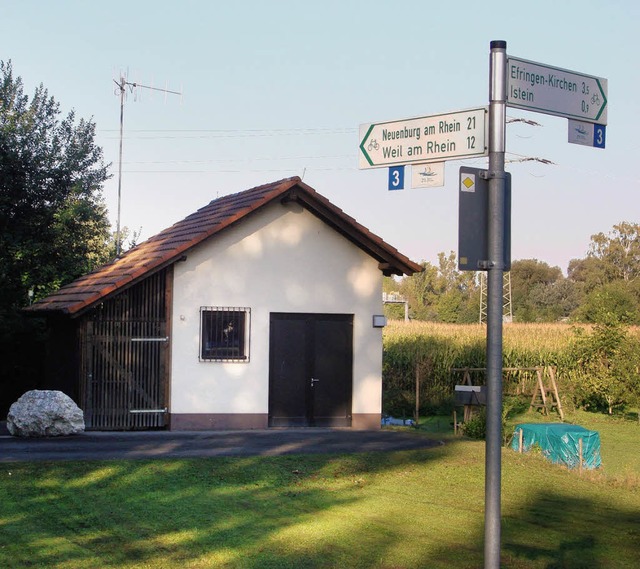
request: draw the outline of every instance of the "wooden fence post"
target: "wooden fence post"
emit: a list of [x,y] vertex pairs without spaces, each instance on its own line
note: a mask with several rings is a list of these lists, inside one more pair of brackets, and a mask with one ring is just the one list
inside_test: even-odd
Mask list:
[[519,431],[519,453],[522,453],[523,451],[523,431],[522,427]]
[[579,474],[582,475],[583,461],[583,440],[581,437],[579,440]]
[[417,427],[419,423],[419,418],[420,388],[419,390],[420,384],[420,366],[419,361],[416,365],[416,374],[415,381],[416,379],[415,388],[415,426]]

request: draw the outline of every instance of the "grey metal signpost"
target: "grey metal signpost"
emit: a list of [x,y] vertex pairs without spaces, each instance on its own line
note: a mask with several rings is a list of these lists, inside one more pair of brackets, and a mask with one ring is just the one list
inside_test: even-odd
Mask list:
[[487,403],[486,426],[485,481],[485,520],[484,551],[485,569],[500,569],[501,520],[501,436],[503,328],[502,309],[503,276],[505,267],[504,248],[505,181],[506,111],[507,90],[506,73],[507,58],[505,41],[492,41],[490,46],[489,139],[489,166],[488,224],[487,301]]
[[[410,163],[441,161],[488,155],[488,170],[461,167],[460,184],[459,270],[487,270],[487,324],[486,357],[487,366],[486,419],[484,569],[500,569],[501,531],[501,450],[503,327],[503,276],[510,266],[510,176],[505,170],[506,128],[506,106],[565,117],[571,120],[569,142],[604,148],[608,100],[608,83],[605,79],[508,56],[506,41],[496,40],[490,43],[488,129],[483,122],[488,107],[413,119],[360,125],[360,168],[392,167],[389,172],[398,178],[398,184],[390,183],[389,189],[401,189],[399,169]],[[465,192],[479,192],[473,196],[464,196]]]
[[506,107],[509,106],[595,123],[588,132],[583,122],[574,127],[585,131],[580,133],[586,140],[569,137],[569,141],[604,148],[605,126],[607,121],[608,83],[605,79],[507,56],[505,41],[492,41],[490,47],[489,140],[488,165],[487,239],[488,258],[482,269],[487,270],[487,420],[486,427],[484,568],[489,569],[500,569],[501,517],[501,442],[503,326],[502,308],[503,274],[510,261],[505,256],[505,230],[509,229],[505,222],[505,213],[509,217],[505,165],[506,129]]

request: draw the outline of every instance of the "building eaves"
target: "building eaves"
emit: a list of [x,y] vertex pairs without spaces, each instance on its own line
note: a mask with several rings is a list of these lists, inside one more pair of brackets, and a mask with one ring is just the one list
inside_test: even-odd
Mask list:
[[307,185],[297,176],[216,199],[187,217],[128,251],[121,257],[89,274],[82,276],[25,309],[34,314],[61,313],[75,318],[97,304],[146,277],[180,260],[190,249],[277,199],[284,202],[295,200],[378,261],[383,274],[412,274],[421,270],[420,266],[407,258]]

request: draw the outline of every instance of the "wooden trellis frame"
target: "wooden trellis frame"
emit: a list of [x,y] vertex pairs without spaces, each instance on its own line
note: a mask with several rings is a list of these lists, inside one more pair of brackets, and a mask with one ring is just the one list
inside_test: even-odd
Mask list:
[[[503,368],[503,373],[518,372],[535,372],[535,384],[531,401],[530,408],[538,409],[542,409],[543,414],[547,415],[552,411],[556,411],[563,422],[564,420],[564,414],[558,390],[556,378],[556,368],[552,366],[536,366],[532,367],[515,367]],[[486,373],[486,368],[475,368],[468,367],[464,368],[452,368],[451,372],[463,373],[463,378],[462,383],[468,385],[473,385],[471,377],[472,372],[482,372]],[[521,395],[526,395],[527,388],[524,378],[521,383],[516,387],[516,394]],[[470,414],[465,408],[465,421]]]
[[[551,411],[555,409],[559,415],[562,421],[564,421],[564,414],[557,386],[555,372],[555,368],[549,365],[545,368],[541,368],[547,370],[547,375],[538,370],[536,386],[531,401],[530,408],[539,409],[543,409],[543,414],[548,415]],[[548,381],[545,385],[543,378],[548,376]]]

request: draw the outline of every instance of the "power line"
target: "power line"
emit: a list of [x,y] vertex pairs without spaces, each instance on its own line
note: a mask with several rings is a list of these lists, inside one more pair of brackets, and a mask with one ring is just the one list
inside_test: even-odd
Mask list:
[[290,156],[268,157],[234,158],[224,159],[190,160],[134,161],[124,161],[123,164],[202,164],[225,163],[239,162],[260,161],[298,160],[342,159],[348,159],[352,160],[356,158],[356,154],[349,154],[347,155],[331,155],[309,156]]
[[[277,173],[299,171],[302,167],[289,167],[291,168],[269,169],[265,168],[257,169],[246,169],[248,168],[227,169],[193,170],[125,170],[124,173],[131,174],[168,174],[172,173],[181,174],[205,174],[228,173],[255,173],[270,172]],[[356,171],[359,169],[355,166],[351,167],[333,167],[317,168],[305,166],[304,168],[308,171],[318,172],[341,171]]]
[[[313,136],[336,135],[352,135],[357,133],[357,129],[348,129],[272,129],[250,130],[211,130],[207,129],[197,130],[184,130],[180,129],[164,130],[151,130],[144,129],[128,131],[135,134],[127,134],[126,139],[149,140],[200,139],[252,138],[265,138],[283,136]],[[98,131],[105,133],[117,132],[111,129],[106,129]],[[104,139],[115,139],[117,136],[105,136]]]
[[[358,132],[358,128],[348,127],[300,127],[302,128],[272,129],[130,129],[129,132],[150,132],[154,133],[161,132],[197,132],[220,133],[298,133],[305,133],[309,132],[326,133]],[[106,132],[118,132],[118,129],[99,129],[99,131]]]

